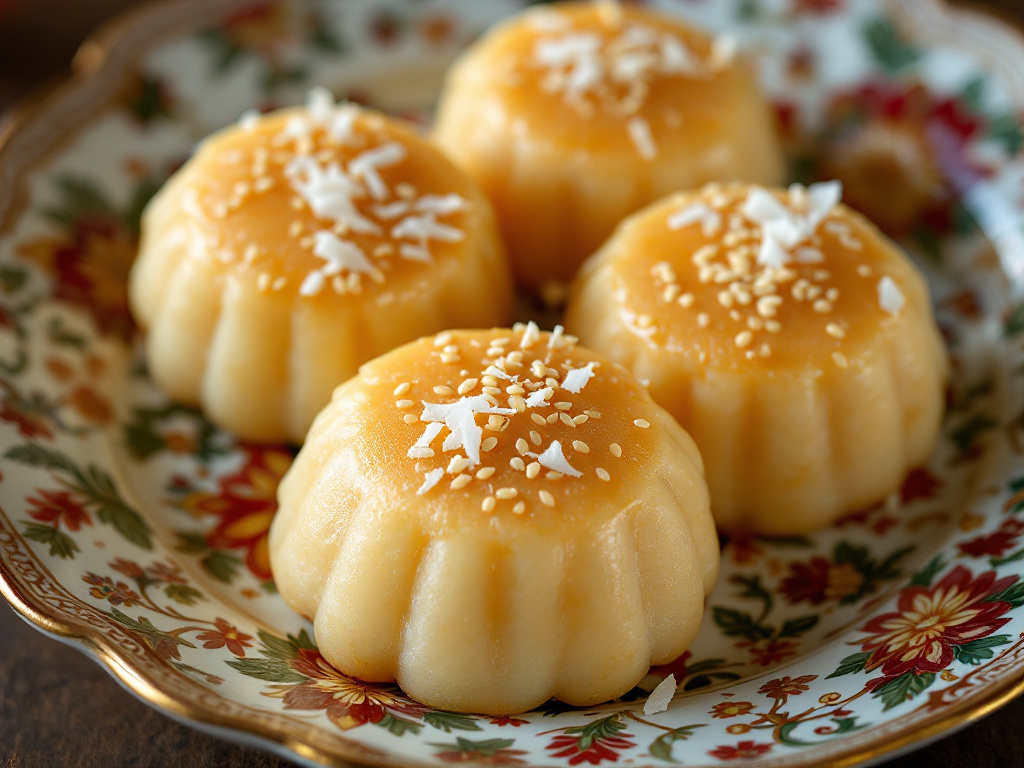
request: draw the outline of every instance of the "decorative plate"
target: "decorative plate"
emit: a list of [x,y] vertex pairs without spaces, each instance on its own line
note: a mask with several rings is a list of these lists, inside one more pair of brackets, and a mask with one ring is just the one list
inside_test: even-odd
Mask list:
[[[264,109],[299,101],[312,84],[421,120],[427,114],[453,55],[488,26],[523,3],[512,0],[359,0],[320,2],[182,0],[155,5],[111,28],[82,49],[74,80],[7,121],[0,141],[0,589],[26,619],[90,652],[143,700],[197,726],[307,762],[430,765],[464,762],[556,766],[623,764],[847,765],[879,758],[962,726],[1024,690],[1024,156],[1024,40],[992,19],[925,0],[668,0],[658,3],[713,30],[733,32],[752,55],[778,110],[795,178],[840,177],[850,200],[907,245],[929,277],[954,366],[943,439],[929,465],[913,473],[893,499],[807,538],[729,541],[701,634],[686,655],[651,673],[623,699],[585,711],[554,703],[519,717],[492,718],[428,710],[394,688],[345,678],[323,662],[306,624],[277,597],[267,562],[266,534],[275,509],[275,486],[293,456],[287,448],[241,445],[189,409],[171,403],[147,378],[126,306],[125,284],[143,204],[200,138],[254,106]],[[680,685],[668,711],[645,717],[644,698],[670,672]]]

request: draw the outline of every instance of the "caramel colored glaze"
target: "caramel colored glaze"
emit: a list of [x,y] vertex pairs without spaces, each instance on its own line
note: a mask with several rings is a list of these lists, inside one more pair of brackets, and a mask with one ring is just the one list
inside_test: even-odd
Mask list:
[[[478,180],[495,205],[518,283],[535,290],[548,280],[569,281],[582,260],[595,251],[623,217],[666,194],[717,180],[742,180],[767,184],[781,183],[785,169],[773,130],[774,120],[751,72],[741,59],[711,64],[713,40],[677,19],[630,6],[621,7],[621,19],[614,22],[594,3],[564,3],[526,12],[496,27],[451,69],[439,108],[434,137],[453,159]],[[597,33],[605,42],[635,24],[682,40],[703,68],[699,74],[655,73],[644,83],[644,98],[630,103],[625,87],[611,84],[605,96],[588,95],[584,109],[567,98],[564,92],[544,88],[545,70],[532,60],[538,41],[558,34],[531,21],[541,13],[561,17],[570,33]],[[644,158],[629,130],[630,120],[645,121],[656,153]]]
[[[154,379],[177,401],[201,404],[212,421],[244,438],[259,441],[302,440],[315,414],[328,402],[332,388],[355,373],[361,363],[417,336],[455,325],[490,325],[507,321],[512,288],[491,207],[473,182],[406,125],[368,110],[358,110],[347,142],[334,141],[303,109],[291,109],[256,119],[251,126],[232,126],[204,141],[193,158],[161,189],[144,213],[140,254],[131,274],[129,297],[134,318],[148,331],[147,360]],[[285,169],[300,155],[312,156],[324,167],[334,162],[344,167],[365,152],[394,141],[405,148],[403,160],[377,170],[390,193],[382,203],[458,194],[466,205],[436,217],[439,222],[462,233],[459,241],[429,240],[430,263],[403,258],[391,230],[402,219],[377,216],[370,195],[353,200],[359,213],[379,226],[380,234],[355,232],[317,216],[291,183]],[[327,263],[313,252],[313,232],[329,231],[360,248],[376,270],[371,274],[346,271],[326,278],[319,292],[301,292],[304,279]],[[287,124],[302,119],[311,128],[308,141],[285,137]]]
[[[358,376],[337,389],[332,402],[318,418],[279,492],[280,510],[271,530],[270,553],[279,592],[296,610],[313,618],[319,648],[337,669],[365,680],[396,680],[419,702],[460,711],[506,714],[528,710],[551,697],[586,706],[621,695],[642,678],[649,665],[677,657],[694,636],[718,569],[717,537],[710,516],[700,457],[692,441],[623,368],[564,339],[562,348],[549,349],[549,333],[520,350],[525,329],[512,330],[461,331],[409,344],[365,365]],[[447,428],[431,442],[435,456],[410,459],[406,454],[425,430],[423,403],[452,403],[482,394],[486,367],[501,365],[530,393],[592,361],[594,375],[577,394],[556,387],[547,407],[527,407],[509,416],[476,415],[484,447],[478,465],[446,473],[438,484],[418,495],[426,473],[447,467],[464,449],[442,451]],[[531,479],[524,450],[541,454],[557,439],[569,464],[583,475],[553,478],[545,467]],[[500,407],[516,406],[516,384],[499,378],[501,392],[493,395]],[[531,416],[588,416],[572,427],[560,419],[540,426]],[[500,498],[503,489],[515,490],[514,498]],[[532,372],[536,360],[549,370]]]
[[[819,263],[788,263],[791,274],[772,293],[781,299],[767,317],[758,312],[756,295],[745,305],[735,298],[725,307],[718,296],[730,283],[701,280],[693,254],[710,244],[720,247],[711,262],[727,264],[726,251],[750,246],[755,270],[760,228],[746,221],[730,234],[729,219],[746,197],[748,187],[713,185],[696,194],[674,196],[653,205],[624,222],[607,245],[584,266],[572,290],[565,325],[585,343],[619,361],[649,383],[650,394],[692,434],[704,457],[716,523],[727,531],[784,534],[803,533],[881,499],[898,488],[907,470],[925,462],[935,445],[942,416],[946,360],[923,279],[908,259],[864,218],[839,204],[804,246],[816,248],[824,259]],[[672,230],[668,218],[698,201],[707,204],[722,216],[723,226],[715,235],[705,235],[700,223]],[[884,275],[893,280],[906,302],[899,312],[890,313],[880,306],[878,286]],[[815,287],[815,298],[796,299],[792,288],[801,280]],[[770,320],[779,324],[771,330],[763,326]]]

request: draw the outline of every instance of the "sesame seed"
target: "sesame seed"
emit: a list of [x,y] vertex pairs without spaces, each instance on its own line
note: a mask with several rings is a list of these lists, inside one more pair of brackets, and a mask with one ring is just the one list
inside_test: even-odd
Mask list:
[[664,289],[662,296],[665,303],[671,303],[677,299],[681,293],[681,289],[678,284],[672,283]]
[[829,301],[834,302],[838,299],[839,293],[838,289],[833,287],[827,290],[825,296]]
[[512,468],[518,471],[524,471],[526,466],[524,461],[522,457],[516,456],[511,459],[509,463]]
[[561,411],[570,410],[572,407],[572,403],[565,401],[555,402],[554,405],[555,408]]
[[826,327],[826,332],[831,336],[838,339],[843,339],[845,336],[845,332],[842,327],[835,323],[829,323]]
[[592,409],[584,410],[584,414],[596,420],[600,420],[602,416],[600,412],[596,410]]
[[737,334],[734,340],[737,347],[742,348],[746,347],[751,343],[753,336],[751,330],[744,330]]
[[710,318],[708,314],[703,312],[698,315],[697,320],[698,326],[705,328],[710,324]]
[[542,490],[538,493],[541,503],[548,507],[552,507],[555,505],[555,501],[553,495],[549,492],[545,490]]
[[589,446],[585,442],[576,440],[572,442],[572,446],[574,450],[580,453],[587,454],[590,450]]
[[684,308],[688,308],[693,305],[694,301],[694,294],[687,292],[680,296],[677,303]]
[[871,267],[864,264],[862,264],[857,267],[857,271],[860,276],[865,277],[870,277],[873,273]]
[[608,446],[610,451],[614,457],[621,457],[622,453],[621,447],[616,443],[612,443]]
[[453,490],[461,489],[470,483],[472,479],[471,475],[463,473],[454,478],[450,484],[450,488]]
[[542,441],[541,435],[535,430],[530,430],[530,440],[533,444],[538,446],[541,445]]
[[732,307],[734,302],[734,296],[732,292],[727,290],[723,290],[718,293],[718,303],[727,309]]
[[634,425],[644,429],[649,428],[650,424],[647,420],[640,418],[634,420]]
[[568,416],[565,412],[559,412],[558,415],[560,421],[566,425],[575,428],[576,424],[572,418]]
[[400,409],[407,409],[413,407],[414,403],[412,400],[406,399],[402,399],[395,402],[395,406]]
[[563,474],[559,472],[553,470],[546,473],[546,478],[553,480],[558,480],[562,478]]
[[782,302],[782,297],[775,295],[766,295],[759,298],[756,306],[758,314],[766,318],[775,316],[778,307]]
[[521,455],[526,455],[529,451],[529,445],[525,439],[520,438],[516,441],[515,445],[517,452]]
[[496,414],[489,415],[486,427],[489,431],[500,431],[503,424],[503,417]]
[[525,511],[525,502],[519,500],[513,507],[513,513],[517,515],[522,515]]
[[476,472],[476,478],[480,480],[485,480],[491,477],[496,471],[494,467],[491,467],[483,467]]
[[470,462],[468,458],[459,455],[452,457],[452,458],[446,470],[448,474],[457,475],[470,466]]
[[761,330],[764,326],[764,322],[761,317],[754,315],[747,317],[747,324],[748,328],[752,331],[757,331]]
[[484,452],[489,452],[496,446],[498,441],[496,437],[490,436],[482,441],[481,447]]
[[533,479],[537,477],[541,469],[541,465],[537,462],[532,462],[526,466],[526,475],[528,479]]
[[442,333],[435,337],[433,343],[435,347],[443,347],[448,345],[451,341],[453,337],[451,332],[447,331]]
[[765,323],[765,329],[771,333],[779,333],[781,330],[781,323],[775,320],[767,320]]
[[546,424],[545,418],[539,414],[535,413],[531,413],[531,418],[535,423],[542,426]]
[[474,378],[470,378],[463,381],[459,386],[457,391],[460,395],[464,395],[473,390],[477,386],[478,380]]
[[831,312],[832,308],[832,304],[828,301],[824,299],[819,299],[814,302],[813,307],[814,311],[821,313],[827,313]]
[[269,289],[272,281],[271,275],[267,272],[261,272],[257,278],[257,285],[260,291],[265,291]]
[[481,505],[482,511],[488,513],[493,511],[496,505],[496,500],[494,496],[487,496],[483,501]]
[[650,327],[653,323],[653,318],[649,315],[645,314],[637,317],[637,325],[641,328],[646,328]]
[[610,476],[608,472],[604,469],[599,466],[595,471],[597,475],[601,480],[606,481],[610,481]]
[[517,489],[512,487],[504,487],[497,490],[494,495],[499,499],[506,500],[515,498],[518,493]]
[[484,386],[481,391],[486,395],[490,395],[494,396],[501,395],[502,393],[501,389],[497,387],[493,386]]
[[841,352],[836,351],[831,354],[833,361],[839,368],[846,369],[848,366],[848,362],[846,357]]
[[573,421],[576,425],[580,425],[584,423],[589,420],[589,416],[584,413],[573,417]]
[[281,290],[285,286],[287,282],[286,278],[282,276],[275,279],[272,284],[271,288],[276,291]]
[[762,343],[759,350],[758,354],[762,357],[768,357],[771,353],[771,349],[770,345],[766,343]]
[[438,395],[449,396],[453,394],[451,388],[447,386],[442,385],[433,387],[433,392]]

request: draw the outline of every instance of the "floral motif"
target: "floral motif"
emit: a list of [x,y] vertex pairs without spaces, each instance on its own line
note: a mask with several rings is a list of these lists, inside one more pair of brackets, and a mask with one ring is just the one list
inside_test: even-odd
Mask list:
[[441,751],[435,753],[435,757],[444,761],[453,763],[466,762],[499,765],[520,765],[526,762],[521,756],[528,754],[526,750],[510,749],[515,740],[509,739],[491,739],[483,741],[474,741],[459,736],[454,744],[434,744],[435,747],[442,747]]
[[901,593],[896,611],[875,616],[862,629],[871,635],[862,642],[862,649],[870,654],[865,664],[865,670],[869,671],[880,668],[884,675],[874,687],[907,673],[939,672],[953,661],[955,648],[987,637],[1010,621],[1004,615],[1011,607],[1010,602],[993,599],[1017,582],[1017,577],[996,578],[996,572],[990,571],[976,577],[965,567],[957,566],[933,586],[910,586]]
[[1011,518],[1002,521],[998,529],[991,533],[976,537],[967,541],[958,543],[957,547],[961,554],[971,557],[977,557],[990,556],[994,558],[1000,558],[1017,545],[1019,539],[1024,530],[1024,521]]
[[714,705],[709,713],[716,719],[726,719],[748,714],[755,708],[752,703],[744,701],[727,701]]
[[244,454],[246,459],[240,470],[219,479],[217,493],[195,491],[182,498],[179,503],[182,508],[197,516],[214,516],[218,523],[204,535],[206,545],[213,549],[244,549],[246,566],[259,579],[268,581],[271,577],[267,541],[270,525],[277,508],[276,492],[278,483],[291,464],[292,454],[282,449],[274,448],[247,447]]
[[252,636],[241,632],[236,627],[218,617],[215,621],[215,628],[196,635],[197,640],[203,642],[203,647],[209,649],[216,649],[225,647],[234,655],[241,658],[245,657],[245,649],[251,647]]
[[816,555],[808,562],[794,562],[789,564],[789,572],[779,588],[788,601],[792,603],[806,602],[816,606],[832,600],[842,604],[855,602],[878,588],[879,581],[895,579],[902,573],[897,564],[911,551],[910,547],[902,547],[878,562],[870,555],[867,547],[841,542],[835,546],[831,560]]
[[142,600],[141,596],[132,590],[123,582],[115,582],[109,577],[105,577],[89,572],[82,579],[91,586],[88,592],[95,598],[109,601],[112,605],[130,607],[138,603]]
[[768,697],[778,699],[785,698],[789,696],[798,695],[809,689],[809,683],[817,679],[817,675],[811,675],[792,678],[788,676],[772,680],[758,688],[758,693]]
[[734,746],[721,746],[708,752],[709,755],[723,761],[728,761],[742,759],[755,759],[768,752],[772,749],[773,745],[770,743],[757,743],[751,740],[747,740],[740,742]]
[[618,761],[619,753],[636,746],[632,736],[626,731],[627,725],[620,721],[616,714],[583,726],[560,729],[560,734],[554,737],[545,749],[552,753],[551,757],[567,759],[569,765],[578,765],[585,762],[592,765],[597,765],[605,761],[614,762]]
[[66,491],[49,491],[42,489],[36,489],[37,496],[30,496],[26,500],[29,506],[28,513],[31,518],[42,522],[51,523],[57,528],[61,523],[70,531],[79,531],[82,525],[93,525],[88,512],[83,505],[78,502],[72,494]]

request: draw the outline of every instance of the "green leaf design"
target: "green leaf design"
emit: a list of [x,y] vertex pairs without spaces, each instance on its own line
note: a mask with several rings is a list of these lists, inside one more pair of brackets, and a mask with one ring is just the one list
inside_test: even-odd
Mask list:
[[917,61],[921,56],[921,52],[907,41],[891,20],[884,18],[876,18],[866,24],[863,30],[864,35],[874,59],[884,71],[890,74],[894,74]]
[[177,603],[188,606],[194,605],[200,600],[206,599],[201,591],[189,585],[177,584],[169,584],[164,591],[166,596],[170,599]]
[[993,648],[1007,644],[1011,641],[1011,635],[1002,634],[978,639],[959,646],[954,646],[954,658],[966,664],[976,665],[994,656]]
[[140,635],[153,647],[162,642],[170,643],[190,648],[196,648],[194,644],[176,635],[162,631],[155,627],[147,617],[143,616],[136,620],[113,607],[109,615],[124,627]]
[[46,468],[68,476],[71,489],[84,497],[82,501],[86,506],[94,509],[100,522],[111,525],[126,539],[140,547],[148,550],[152,549],[151,530],[143,518],[122,499],[111,477],[96,466],[89,464],[83,472],[67,455],[36,444],[28,444],[13,447],[4,454],[5,458],[30,466]]
[[1012,584],[1004,590],[998,593],[989,596],[982,602],[1005,602],[1010,604],[1012,608],[1017,608],[1024,604],[1024,582],[1018,579]]
[[193,420],[197,434],[196,455],[205,461],[227,453],[227,449],[216,445],[217,430],[195,409],[178,404],[171,404],[158,408],[148,408],[138,407],[133,409],[131,421],[124,425],[124,438],[129,451],[135,459],[144,461],[166,449],[166,441],[159,429],[160,424],[176,416],[184,416]]
[[945,563],[941,555],[936,555],[924,568],[913,576],[910,582],[911,586],[929,587],[937,574],[944,569]]
[[684,726],[667,731],[652,742],[649,748],[649,753],[656,758],[672,763],[679,762],[672,757],[672,749],[675,742],[688,740],[693,734],[694,729],[704,727],[705,723],[692,725]]
[[1008,155],[1013,156],[1017,154],[1024,142],[1024,131],[1021,124],[1021,118],[1015,114],[1009,113],[995,117],[989,124],[988,136],[1002,144]]
[[757,624],[752,616],[748,613],[725,607],[715,606],[712,611],[713,620],[726,636],[737,636],[752,640],[771,638],[772,632],[770,628]]
[[19,267],[5,266],[0,268],[0,287],[6,294],[15,293],[23,287],[27,278],[27,271]]
[[99,215],[113,215],[114,209],[98,187],[91,181],[73,176],[64,175],[57,178],[56,185],[62,201],[58,206],[44,209],[43,213],[54,222],[63,226],[67,226],[84,217]]
[[69,330],[65,324],[64,319],[59,315],[52,318],[47,327],[47,335],[50,341],[59,346],[63,346],[81,351],[86,349],[88,345],[88,341],[86,337],[79,333]]
[[483,757],[492,757],[500,751],[511,747],[514,743],[514,739],[504,739],[498,738],[475,741],[461,737],[457,737],[455,743],[430,743],[430,746],[444,750],[478,754]]
[[577,741],[577,747],[580,752],[588,750],[595,740],[615,736],[628,727],[618,720],[619,714],[614,714],[586,725],[566,728],[563,732],[567,735],[574,735],[579,734]]
[[935,678],[935,673],[925,673],[918,675],[911,671],[896,678],[874,692],[873,698],[878,698],[884,704],[883,711],[886,711],[912,698],[932,685]]
[[[800,721],[794,721],[783,724],[779,729],[779,738],[781,742],[790,746],[796,746],[803,747],[814,746],[816,742],[810,742],[797,739],[791,735],[794,730],[801,725]],[[833,737],[865,728],[867,725],[860,725],[856,724],[856,717],[834,720],[837,728],[826,736]]]
[[49,545],[49,555],[63,559],[73,559],[75,553],[80,551],[78,545],[71,537],[54,527],[26,520],[22,520],[23,529],[22,534],[26,539]]
[[1004,323],[1003,332],[1005,336],[1010,337],[1014,336],[1024,330],[1024,302],[1016,307]]
[[385,729],[396,736],[402,736],[407,733],[417,735],[422,728],[421,724],[398,717],[388,712],[377,725]]
[[837,669],[824,679],[830,679],[846,675],[863,671],[871,655],[871,652],[862,652],[848,656],[841,660]]
[[230,666],[246,676],[274,683],[297,684],[305,682],[308,678],[290,667],[287,663],[274,659],[238,659],[225,662]]
[[712,685],[715,681],[722,682],[729,682],[740,679],[740,675],[729,671],[715,671],[704,674],[700,674],[687,680],[683,687],[683,691],[692,691]]
[[148,526],[138,513],[123,504],[101,506],[97,511],[97,516],[100,521],[111,525],[127,540],[145,549],[152,549],[152,543],[149,535],[150,531]]
[[1024,549],[1022,549],[1003,557],[993,557],[989,559],[990,566],[994,568],[1003,565],[1019,561],[1024,559]]
[[199,554],[207,550],[208,546],[204,534],[197,532],[182,532],[178,531],[176,535],[178,539],[178,543],[175,547],[177,551],[189,554]]
[[241,558],[231,554],[217,550],[213,550],[201,560],[201,564],[205,571],[217,580],[230,585],[238,574],[243,562]]
[[463,714],[441,711],[429,711],[424,714],[423,719],[425,723],[435,728],[449,733],[454,730],[473,731],[478,731],[483,729],[474,721],[474,718]]
[[785,621],[776,638],[797,637],[809,631],[818,623],[819,617],[816,615],[809,615]]
[[284,661],[289,661],[298,656],[300,650],[317,650],[315,645],[309,637],[305,629],[301,630],[297,636],[288,635],[284,638],[280,638],[260,629],[257,634],[263,647],[260,652],[267,658]]
[[997,420],[985,414],[976,414],[951,433],[950,437],[956,445],[961,455],[969,455],[976,446],[981,436],[999,425]]

